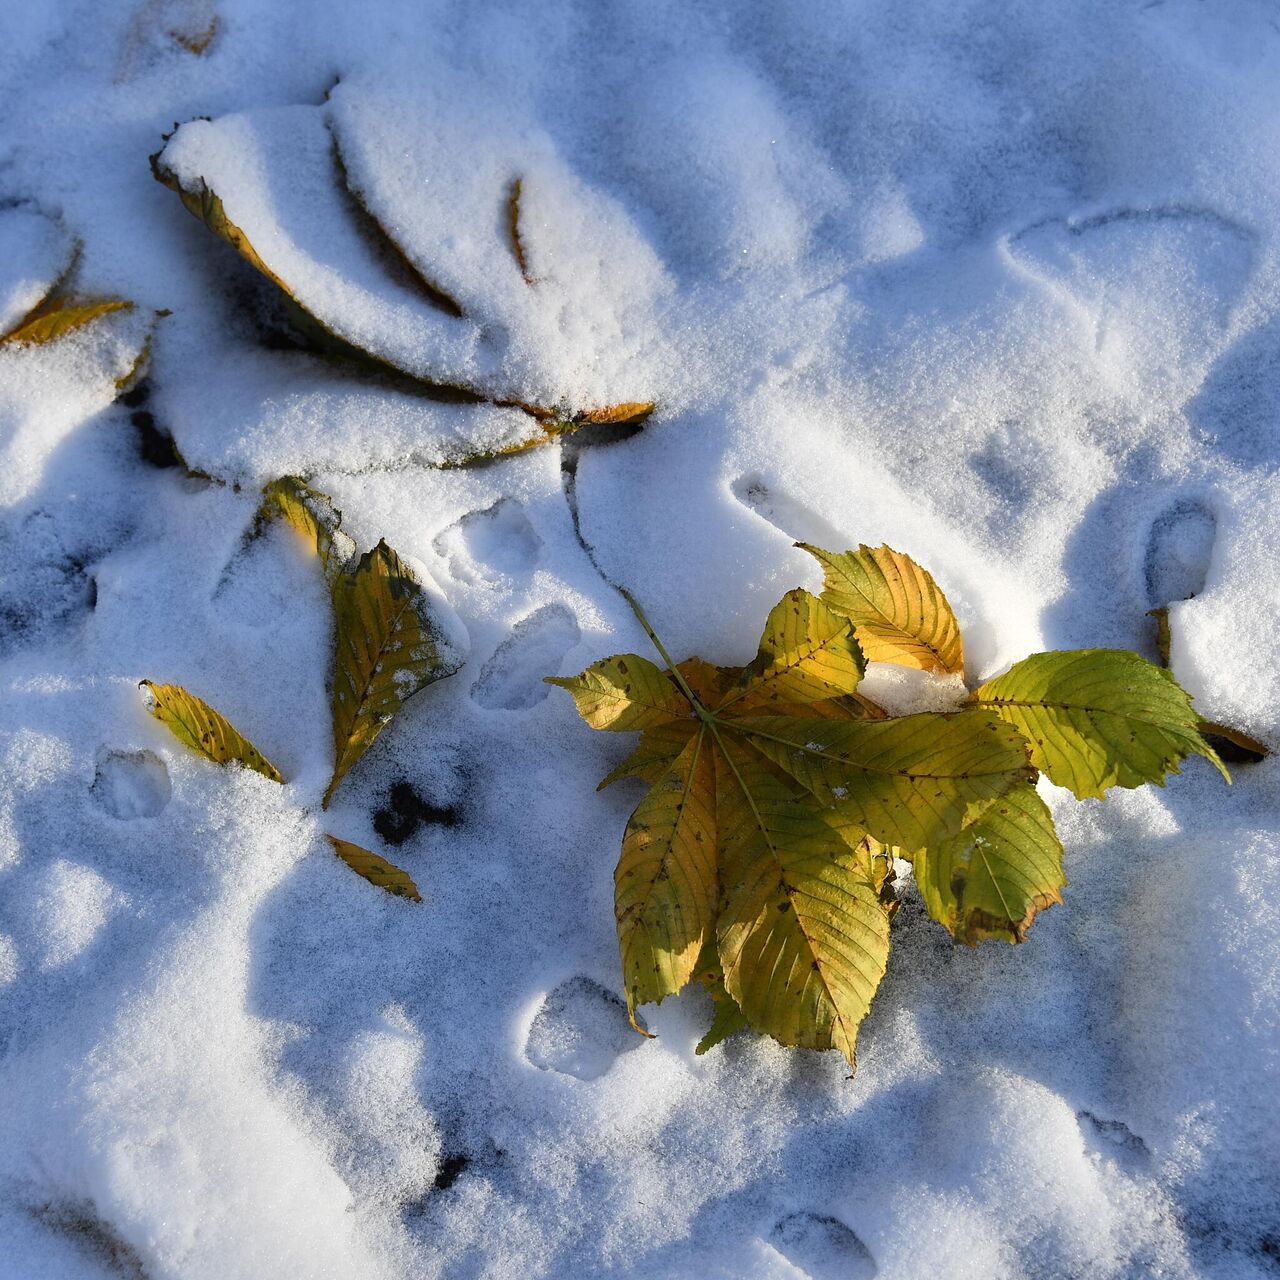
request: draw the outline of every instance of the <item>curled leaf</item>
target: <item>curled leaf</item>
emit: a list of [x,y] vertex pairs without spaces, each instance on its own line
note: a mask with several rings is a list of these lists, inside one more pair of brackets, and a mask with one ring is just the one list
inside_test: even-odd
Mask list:
[[415,902],[422,902],[421,896],[414,881],[405,871],[378,855],[360,846],[331,835],[325,835],[338,857],[357,874],[374,885],[394,895],[404,897]]
[[253,770],[278,783],[283,783],[283,778],[277,769],[219,713],[198,697],[179,686],[143,680],[139,685],[148,691],[150,712],[166,726],[185,745],[217,764],[223,765],[236,763]]

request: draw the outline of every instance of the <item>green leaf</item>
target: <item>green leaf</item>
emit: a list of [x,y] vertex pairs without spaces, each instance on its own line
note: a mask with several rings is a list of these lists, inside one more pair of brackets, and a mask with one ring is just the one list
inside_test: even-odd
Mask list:
[[372,884],[396,896],[401,896],[416,902],[422,902],[421,896],[414,881],[405,871],[378,855],[362,847],[331,835],[326,836],[339,858],[354,871]]
[[334,773],[322,801],[326,808],[337,786],[412,694],[458,670],[462,661],[447,652],[442,628],[432,615],[427,594],[395,552],[382,540],[351,570],[338,575],[333,584],[336,642],[332,702],[335,755]]
[[658,1001],[679,991],[690,979],[703,946],[713,930],[718,896],[716,857],[715,774],[706,728],[692,737],[665,776],[656,783],[639,804],[627,824],[615,877],[615,907],[629,1016],[636,1030],[635,1011],[640,1004]]
[[825,579],[823,599],[832,610],[852,620],[866,660],[894,663],[913,668],[952,674],[964,671],[963,648],[959,627],[951,607],[931,575],[908,556],[885,546],[874,548],[862,544],[857,551],[835,553],[801,542],[799,546],[815,557],[823,567]]
[[282,518],[302,537],[308,547],[320,560],[325,579],[331,588],[339,576],[355,557],[356,547],[354,541],[341,530],[341,513],[335,509],[327,496],[309,487],[298,477],[287,476],[266,485],[255,524],[259,525],[273,518]]
[[1049,811],[1031,783],[1019,785],[986,808],[955,837],[912,856],[916,881],[929,914],[958,939],[971,946],[988,937],[1020,944],[1038,912],[1062,901],[1060,890],[1066,883],[1062,862],[1063,851]]
[[725,727],[745,737],[749,744],[813,793],[821,804],[840,808],[855,823],[880,842],[913,851],[951,837],[983,806],[1031,776],[1024,741],[992,713],[969,711],[949,715],[921,714],[883,720],[837,721],[767,717],[725,721]]
[[724,771],[717,767],[719,824],[723,857],[724,907],[717,927],[726,988],[751,1026],[786,1045],[818,1049],[837,1048],[854,1067],[857,1032],[885,972],[889,949],[889,918],[856,853],[752,752],[721,737]]
[[972,701],[991,710],[1017,729],[1029,741],[1032,762],[1057,784],[1069,789],[1079,798],[1100,798],[1109,786],[1134,787],[1150,782],[1160,783],[1189,753],[1206,757],[1231,781],[1222,761],[1201,736],[1190,699],[1171,674],[1129,651],[1096,649],[1036,654],[1014,665],[1006,674],[984,684],[972,696]]
[[219,713],[199,698],[179,686],[143,680],[139,685],[148,691],[149,710],[185,745],[218,765],[236,763],[253,770],[278,783],[283,783],[283,778],[277,769]]
[[865,661],[849,619],[839,616],[806,590],[790,591],[768,615],[757,658],[743,672],[735,689],[716,707],[719,714],[733,707],[737,716],[772,714],[777,705],[804,706],[854,692],[865,671]]
[[632,653],[608,658],[589,667],[576,677],[546,677],[545,682],[569,690],[583,720],[593,728],[614,731],[632,731],[648,729],[679,718],[692,718],[692,708],[670,676],[647,659]]

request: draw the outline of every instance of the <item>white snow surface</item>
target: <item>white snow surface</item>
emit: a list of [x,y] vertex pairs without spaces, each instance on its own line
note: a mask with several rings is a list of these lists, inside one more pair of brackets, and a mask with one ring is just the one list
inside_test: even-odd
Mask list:
[[[1044,784],[1066,847],[1067,901],[1038,918],[1025,945],[958,948],[913,905],[895,917],[891,969],[859,1040],[859,1066],[743,1036],[695,1057],[710,1005],[694,991],[644,1012],[654,1040],[630,1032],[620,1003],[611,874],[638,783],[594,790],[631,744],[581,725],[567,696],[541,680],[647,644],[616,587],[632,591],[675,654],[744,663],[777,597],[821,578],[795,541],[896,546],[931,569],[963,623],[970,684],[1043,647],[1154,648],[1148,608],[1171,605],[1174,670],[1204,713],[1280,746],[1280,22],[1269,0],[812,0],[492,3],[220,0],[49,0],[0,12],[0,310],[11,325],[57,278],[77,241],[76,291],[138,304],[47,348],[0,346],[0,1275],[14,1280],[436,1278],[1256,1278],[1280,1274],[1280,764],[1239,765],[1231,788],[1201,759],[1156,788],[1083,804]],[[295,471],[332,496],[362,548],[384,537],[447,597],[470,649],[464,669],[413,699],[321,812],[330,767],[328,602],[316,567],[282,530],[246,543],[260,484]],[[552,445],[475,470],[428,467],[461,443],[501,444],[532,421],[521,410],[416,397],[282,344],[263,281],[192,218],[147,168],[177,123],[173,167],[211,179],[325,323],[414,370],[569,410],[652,398],[659,410],[628,439]],[[145,714],[140,678],[183,684],[219,708],[280,767],[288,785],[198,760]],[[328,154],[336,138],[351,182],[415,267],[462,304],[462,318],[429,307],[354,230]],[[398,900],[354,876],[329,850],[326,831],[382,852],[413,874],[425,902]],[[957,690],[881,675],[899,709],[950,707]],[[213,482],[149,464],[139,444],[153,427]],[[506,199],[518,176],[528,284],[506,238]],[[115,396],[152,327],[145,388]],[[418,796],[412,819],[387,825],[395,789]]]

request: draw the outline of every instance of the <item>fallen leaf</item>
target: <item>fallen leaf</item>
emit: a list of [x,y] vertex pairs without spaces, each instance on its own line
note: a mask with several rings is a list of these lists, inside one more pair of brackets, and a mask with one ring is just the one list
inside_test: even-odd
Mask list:
[[382,540],[351,569],[336,576],[332,588],[336,638],[332,702],[335,761],[333,774],[322,803],[326,808],[338,785],[412,694],[458,670],[462,661],[448,652],[442,628],[432,614],[429,597],[396,552]]
[[154,683],[144,679],[139,685],[148,691],[150,712],[166,726],[185,745],[218,765],[236,763],[253,770],[278,783],[283,783],[283,778],[277,769],[219,713],[202,700],[180,686]]
[[1068,788],[1080,799],[1101,797],[1110,786],[1131,788],[1147,783],[1161,783],[1189,753],[1204,756],[1230,781],[1222,761],[1201,736],[1190,699],[1169,672],[1128,651],[1097,649],[1040,653],[1015,664],[1006,674],[986,683],[971,695],[971,702],[1000,716],[1029,742],[1032,762],[1058,785]]
[[851,619],[867,659],[949,674],[964,672],[963,649],[959,627],[951,607],[931,575],[908,556],[884,546],[874,548],[862,544],[857,551],[835,553],[801,542],[799,546],[815,557],[823,567],[825,579],[823,599],[835,612]]
[[378,855],[360,846],[331,835],[326,835],[337,855],[350,868],[372,884],[394,895],[404,897],[415,902],[422,902],[421,896],[414,881],[405,871]]

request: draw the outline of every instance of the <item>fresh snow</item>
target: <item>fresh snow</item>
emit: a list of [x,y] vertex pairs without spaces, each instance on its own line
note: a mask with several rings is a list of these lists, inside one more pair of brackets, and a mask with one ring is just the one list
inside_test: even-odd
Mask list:
[[[45,348],[0,347],[0,1270],[15,1280],[387,1278],[1045,1280],[1081,1276],[1265,1280],[1280,1268],[1280,799],[1276,761],[1238,766],[1231,789],[1198,758],[1167,784],[1083,804],[1042,783],[1065,843],[1069,888],[1019,947],[958,948],[913,905],[895,917],[890,973],[859,1039],[859,1066],[740,1035],[697,1058],[710,1003],[697,991],[642,1012],[653,1040],[631,1032],[620,1000],[611,876],[637,783],[594,790],[630,743],[585,729],[566,695],[541,680],[648,644],[615,587],[634,593],[675,655],[746,662],[772,603],[821,575],[795,543],[892,545],[931,569],[962,621],[971,683],[1043,647],[1154,648],[1148,609],[1170,605],[1173,668],[1205,714],[1280,745],[1280,20],[1268,0],[979,0],[483,4],[235,0],[49,0],[0,14],[0,317],[10,326],[78,256],[75,292],[138,304]],[[246,540],[261,484],[293,472],[330,494],[362,550],[384,537],[447,599],[464,669],[414,698],[320,813],[332,752],[325,682],[332,625],[320,573],[283,528]],[[471,470],[428,465],[529,432],[519,408],[449,403],[366,380],[287,345],[271,290],[152,180],[147,158],[160,150],[176,173],[210,182],[317,316],[405,369],[568,411],[656,399],[648,425],[614,444],[604,430]],[[287,786],[196,759],[146,714],[140,678],[182,684],[217,707],[282,770]],[[463,305],[463,318],[432,307],[363,235],[335,181],[334,142],[353,187],[417,270]],[[333,857],[326,831],[383,853],[413,875],[421,906],[379,892]],[[946,683],[876,670],[876,692],[902,711],[950,708],[960,691]],[[169,433],[200,480],[143,459],[151,432]],[[507,240],[507,195],[518,176],[528,285]],[[147,392],[115,397],[150,332]]]

